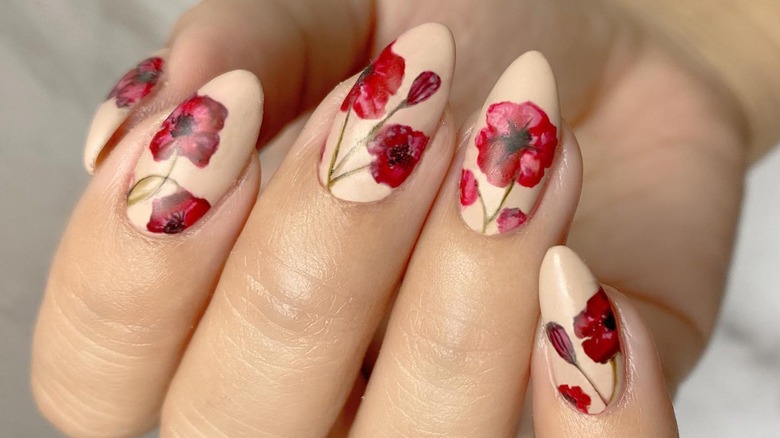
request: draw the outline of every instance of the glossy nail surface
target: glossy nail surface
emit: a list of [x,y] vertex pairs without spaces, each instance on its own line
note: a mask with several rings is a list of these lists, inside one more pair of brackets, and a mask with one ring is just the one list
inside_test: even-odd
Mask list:
[[116,84],[108,95],[105,102],[98,107],[89,130],[85,146],[84,157],[84,165],[89,173],[94,173],[97,159],[104,146],[126,119],[134,106],[153,91],[157,87],[165,67],[166,50],[157,53],[151,57],[142,61],[125,74]]
[[614,398],[623,376],[623,365],[620,340],[615,317],[608,297],[582,260],[571,250],[563,245],[548,249],[540,271],[540,306],[545,339],[547,343],[548,360],[553,370],[555,385],[561,396],[580,412],[591,414],[602,412]]
[[320,181],[329,192],[340,199],[358,202],[378,201],[389,195],[412,175],[438,125],[447,102],[454,65],[454,42],[448,28],[437,24],[425,24],[408,31],[384,49],[359,76],[341,106],[324,148],[318,171]]
[[559,107],[556,83],[551,68],[545,58],[537,52],[528,52],[516,60],[503,74],[489,95],[478,117],[466,150],[460,184],[460,199],[462,216],[469,227],[478,232],[488,235],[507,233],[516,229],[528,220],[535,206],[552,164],[557,146],[560,127]]
[[211,81],[179,105],[161,124],[139,158],[127,196],[128,217],[138,229],[153,234],[177,234],[192,226],[211,209],[234,184],[254,152],[262,116],[262,92],[259,82],[252,73],[240,70],[223,74]]

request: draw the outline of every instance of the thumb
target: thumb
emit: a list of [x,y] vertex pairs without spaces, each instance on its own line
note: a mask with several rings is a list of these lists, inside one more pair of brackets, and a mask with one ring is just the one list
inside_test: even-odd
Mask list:
[[118,81],[96,113],[85,144],[84,165],[91,174],[104,157],[125,134],[142,120],[185,99],[210,80],[225,72],[238,69],[248,70],[259,78],[265,89],[265,116],[259,142],[268,140],[306,107],[320,100],[327,91],[363,60],[369,33],[369,2],[346,0],[307,1],[303,0],[205,0],[184,14],[179,20],[166,47],[140,62]]
[[581,437],[677,437],[678,433],[671,401],[667,391],[655,345],[650,333],[641,320],[638,312],[624,295],[611,288],[602,288],[579,257],[567,247],[560,246],[549,249],[542,265],[540,275],[540,302],[542,324],[533,354],[532,367],[534,426],[538,437],[576,436]]

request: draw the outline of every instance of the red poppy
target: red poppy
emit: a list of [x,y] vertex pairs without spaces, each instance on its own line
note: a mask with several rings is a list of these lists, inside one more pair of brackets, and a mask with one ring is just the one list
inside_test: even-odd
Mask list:
[[616,330],[616,324],[613,312],[607,296],[603,289],[600,290],[587,301],[586,308],[574,318],[574,334],[581,339],[587,338],[582,344],[585,353],[594,361],[600,363],[606,363],[618,353],[620,348],[618,334]]
[[429,138],[419,131],[414,131],[411,127],[397,124],[391,124],[382,128],[376,137],[371,140],[368,145],[368,152],[376,158],[370,163],[370,169],[375,182],[386,184],[394,188],[403,183],[412,172],[422,155],[427,145]]
[[587,414],[591,403],[591,399],[589,395],[584,392],[580,386],[559,385],[558,389],[561,395],[579,411],[583,413]]
[[562,359],[571,364],[576,364],[576,357],[571,340],[565,330],[561,325],[554,322],[548,322],[545,327],[545,332],[549,341]]
[[462,206],[469,206],[473,204],[477,201],[479,194],[478,183],[473,172],[470,170],[463,169],[460,184],[460,192],[461,190],[460,201]]
[[116,98],[116,106],[119,108],[126,108],[138,102],[139,100],[148,95],[157,83],[162,71],[164,60],[158,57],[153,57],[143,61],[124,75],[117,83],[108,95],[107,99]]
[[183,189],[179,189],[178,191],[170,195],[160,198],[154,200],[152,204],[152,212],[150,220],[147,225],[147,229],[151,232],[155,233],[176,234],[181,232],[188,228],[209,211],[210,205],[206,199],[194,197],[191,193]]
[[216,151],[220,142],[219,132],[223,129],[228,112],[224,105],[207,96],[195,95],[179,105],[163,123],[161,128],[154,137],[150,145],[150,149],[156,162],[167,159],[174,152],[191,160],[194,165],[201,168],[207,166],[211,157]]
[[525,187],[534,187],[539,183],[544,175],[544,171],[552,165],[555,149],[558,143],[556,126],[552,124],[546,113],[531,101],[520,104],[510,102],[502,102],[490,105],[486,115],[487,126],[480,131],[475,140],[478,151],[477,163],[491,184],[500,187],[506,187],[515,181]]
[[501,211],[496,221],[498,226],[499,233],[507,233],[517,228],[527,220],[527,215],[517,208],[506,208]]
[[435,73],[431,71],[425,71],[419,75],[414,81],[406,98],[406,106],[412,106],[421,103],[428,99],[436,93],[440,87],[441,83],[441,78]]
[[341,105],[341,111],[347,111],[351,107],[361,119],[376,119],[382,117],[385,113],[385,108],[390,96],[395,95],[401,85],[405,70],[405,60],[391,51],[394,41],[384,49],[380,54],[361,74]]

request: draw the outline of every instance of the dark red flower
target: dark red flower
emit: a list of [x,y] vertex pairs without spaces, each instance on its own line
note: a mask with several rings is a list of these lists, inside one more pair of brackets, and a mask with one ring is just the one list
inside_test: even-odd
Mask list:
[[473,204],[477,201],[479,194],[478,183],[473,172],[470,170],[463,169],[460,184],[460,201],[462,206],[469,206]]
[[613,312],[607,296],[603,289],[600,290],[587,301],[586,308],[574,318],[574,333],[579,339],[587,338],[582,344],[585,353],[594,361],[600,363],[606,363],[614,357],[620,350],[620,344]]
[[223,129],[228,112],[225,106],[208,96],[195,95],[179,105],[163,123],[161,128],[154,137],[150,145],[150,149],[156,162],[167,159],[174,152],[191,160],[194,165],[201,168],[207,166],[211,157],[216,151],[220,142],[219,132]]
[[414,131],[411,127],[397,124],[393,124],[384,126],[377,135],[369,143],[367,147],[370,154],[376,157],[370,164],[370,169],[375,182],[386,184],[394,188],[403,183],[412,172],[422,155],[427,145],[429,138],[419,131]]
[[559,385],[558,389],[562,396],[576,408],[580,412],[587,414],[591,403],[591,399],[589,395],[584,392],[580,386]]
[[496,221],[498,226],[499,233],[504,233],[509,232],[517,228],[527,220],[527,215],[517,208],[506,208],[501,211]]
[[576,357],[572,343],[564,328],[560,325],[554,322],[548,322],[545,327],[545,332],[549,341],[562,359],[571,364],[576,364]]
[[209,211],[210,205],[206,199],[194,197],[191,193],[183,189],[179,189],[178,191],[170,195],[160,198],[154,200],[152,204],[152,212],[150,220],[147,225],[147,229],[151,232],[155,233],[176,234],[182,232],[193,224]]
[[117,83],[108,95],[107,99],[116,98],[116,104],[118,108],[125,108],[135,104],[141,99],[149,94],[157,83],[161,74],[164,63],[164,59],[157,57],[152,57],[143,61],[124,75]]
[[539,183],[544,175],[544,171],[552,165],[555,149],[558,143],[556,126],[552,124],[546,113],[531,101],[520,104],[510,102],[502,102],[490,105],[486,115],[487,126],[478,133],[475,143],[479,151],[477,162],[491,184],[500,187],[506,187],[515,181],[525,187],[534,187]]
[[351,107],[361,119],[376,119],[382,117],[385,113],[385,108],[390,96],[395,95],[403,80],[405,69],[405,60],[391,51],[394,41],[384,49],[380,54],[361,74],[341,105],[341,111],[347,111]]
[[412,106],[427,100],[437,92],[441,85],[441,78],[435,73],[431,71],[424,71],[414,80],[406,99],[406,106]]

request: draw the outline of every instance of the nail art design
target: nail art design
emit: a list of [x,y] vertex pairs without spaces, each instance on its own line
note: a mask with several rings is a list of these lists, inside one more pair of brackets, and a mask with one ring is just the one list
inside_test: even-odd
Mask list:
[[89,131],[85,147],[84,164],[89,173],[93,173],[98,156],[106,143],[125,120],[134,106],[153,91],[158,84],[165,65],[164,56],[168,51],[162,51],[155,55],[142,61],[123,76],[116,84],[108,95],[105,102],[98,108]]
[[535,205],[558,146],[559,120],[556,85],[550,66],[540,53],[529,52],[516,60],[505,72],[499,80],[487,100],[466,152],[460,186],[462,215],[467,224],[474,230],[487,235],[507,233],[516,229],[526,222]]
[[254,150],[262,114],[262,92],[256,78],[247,71],[233,71],[214,79],[177,107],[161,124],[136,165],[133,181],[127,195],[128,217],[139,229],[155,234],[178,234],[192,226],[216,204],[236,180]]
[[322,152],[318,173],[323,186],[336,197],[349,201],[368,202],[382,199],[405,182],[415,169],[427,147],[431,136],[441,116],[447,101],[454,62],[454,45],[451,34],[443,25],[427,24],[411,30],[386,47],[380,54],[359,76],[341,106],[333,127]]
[[563,246],[550,248],[543,262],[540,277],[540,301],[545,337],[548,343],[549,361],[552,367],[559,393],[579,411],[588,414],[600,413],[614,399],[622,373],[622,356],[620,352],[620,343],[615,317],[607,295],[585,265],[574,252]]

